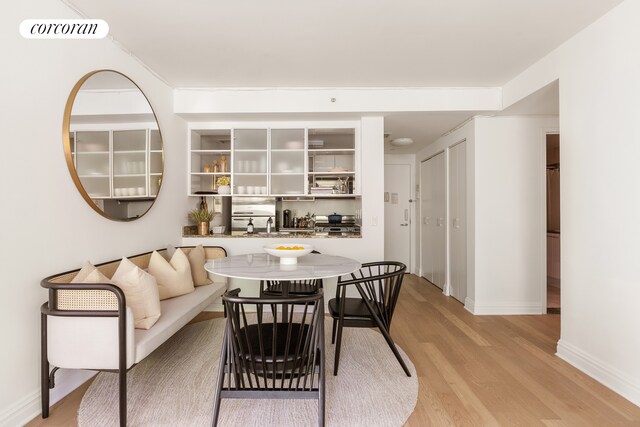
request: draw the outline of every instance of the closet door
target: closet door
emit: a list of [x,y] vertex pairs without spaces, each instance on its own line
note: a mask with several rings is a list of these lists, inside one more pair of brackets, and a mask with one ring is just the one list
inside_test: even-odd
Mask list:
[[449,230],[450,254],[450,278],[449,280],[451,296],[464,303],[466,296],[466,283],[467,279],[466,270],[466,253],[467,249],[466,240],[466,147],[466,142],[462,142],[452,147],[449,152],[449,209],[450,225]]
[[433,163],[428,160],[421,163],[421,179],[420,184],[421,206],[421,234],[420,238],[421,256],[421,276],[433,283],[433,230],[433,195],[432,193]]
[[435,220],[433,226],[433,261],[434,265],[433,270],[433,278],[432,282],[441,289],[443,288],[446,280],[446,187],[445,164],[445,154],[441,153],[430,159],[433,163],[432,189],[433,195],[433,216]]
[[446,236],[445,232],[446,224],[445,213],[446,215],[445,195],[446,191],[444,153],[441,153],[421,163],[421,224],[422,276],[438,287],[443,288],[445,281],[446,259]]

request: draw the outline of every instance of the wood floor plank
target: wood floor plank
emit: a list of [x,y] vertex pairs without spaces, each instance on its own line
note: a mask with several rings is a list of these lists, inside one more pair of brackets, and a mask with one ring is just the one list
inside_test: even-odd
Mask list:
[[[413,275],[406,275],[391,329],[391,336],[407,354],[416,368],[419,383],[418,402],[406,425],[412,427],[435,426],[541,426],[552,427],[595,426],[640,426],[640,408],[555,356],[557,342],[560,334],[560,315],[528,316],[475,316],[468,312],[460,302],[443,295],[441,290],[423,279]],[[87,383],[52,408],[50,418],[46,420],[38,418],[29,423],[28,427],[69,426],[76,425],[76,415],[81,399],[89,384]],[[202,312],[193,322],[222,317],[221,313]],[[397,375],[403,375],[399,366]],[[386,346],[382,351],[390,351]]]

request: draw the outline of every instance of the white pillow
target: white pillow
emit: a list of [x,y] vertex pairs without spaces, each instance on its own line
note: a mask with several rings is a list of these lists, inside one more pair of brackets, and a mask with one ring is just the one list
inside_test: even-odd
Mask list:
[[127,306],[131,308],[134,316],[135,328],[142,329],[148,329],[155,324],[161,315],[160,306],[159,290],[155,278],[141,269],[132,262],[126,258],[123,258],[118,267],[111,280],[119,287],[121,288],[125,295]]
[[189,260],[181,249],[177,249],[169,262],[156,251],[153,251],[149,263],[148,272],[155,277],[158,285],[160,300],[166,299],[186,294],[194,291],[194,287]]
[[195,286],[209,285],[213,283],[208,277],[207,271],[204,269],[204,265],[206,262],[206,254],[204,249],[202,245],[199,245],[189,251],[187,255],[190,265],[192,277]]
[[[81,269],[72,280],[71,283],[94,283],[92,282],[86,282],[86,278],[95,270],[97,269],[91,262],[87,261],[85,261],[82,268]],[[107,277],[107,282],[109,282]]]

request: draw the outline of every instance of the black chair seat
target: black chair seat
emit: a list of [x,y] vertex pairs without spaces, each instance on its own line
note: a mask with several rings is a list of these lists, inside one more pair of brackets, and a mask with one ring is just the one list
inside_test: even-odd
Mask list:
[[[376,323],[367,306],[362,298],[345,298],[344,319],[348,321],[357,321],[364,324],[361,326],[368,326],[375,327]],[[340,299],[334,298],[329,301],[328,307],[331,317],[338,318],[340,313],[339,309],[340,303]],[[375,304],[373,306],[377,314],[380,314]]]
[[[268,322],[261,325],[253,324],[240,329],[240,337],[242,346],[250,346],[251,352],[246,348],[245,358],[251,359],[259,364],[263,363],[273,364],[274,360],[274,353],[276,364],[285,362],[301,361],[302,357],[300,354],[296,355],[295,343],[301,342],[305,342],[310,327],[306,324],[302,326],[297,323],[277,323],[276,339],[275,346],[275,354],[273,350],[273,340],[274,330],[273,323]],[[289,348],[287,349],[288,328],[291,328],[291,334],[289,338]],[[260,347],[260,341],[263,342],[264,348],[262,353]],[[271,365],[267,368],[271,369]]]
[[[289,295],[312,295],[317,293],[318,287],[312,283],[309,283],[292,281],[290,282],[288,291]],[[274,282],[268,286],[263,290],[263,295],[267,295],[282,296],[282,284],[279,282]]]

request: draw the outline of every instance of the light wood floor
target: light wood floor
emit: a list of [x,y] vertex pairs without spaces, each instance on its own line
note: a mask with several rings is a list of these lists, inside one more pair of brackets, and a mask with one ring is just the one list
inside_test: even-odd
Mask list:
[[[407,274],[392,326],[392,336],[411,358],[417,370],[419,383],[419,395],[416,409],[407,422],[407,426],[596,426],[640,426],[640,409],[555,356],[556,344],[559,338],[559,316],[473,316],[455,299],[443,296],[440,290],[423,279]],[[89,384],[85,384],[53,408],[47,421],[36,419],[27,426],[74,426],[79,403]],[[219,316],[219,314],[203,313],[195,321]],[[398,375],[404,374],[398,365]]]
[[560,288],[556,286],[547,285],[547,308],[556,308],[556,309],[561,307],[560,302]]

